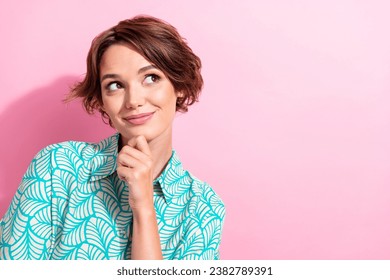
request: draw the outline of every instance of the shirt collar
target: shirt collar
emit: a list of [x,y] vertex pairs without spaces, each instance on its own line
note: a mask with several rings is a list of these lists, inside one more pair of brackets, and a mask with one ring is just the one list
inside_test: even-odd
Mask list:
[[159,184],[163,192],[166,202],[169,204],[175,195],[183,194],[187,190],[189,186],[188,182],[189,178],[187,171],[184,170],[181,162],[175,150],[172,150],[172,154],[166,166],[162,172],[159,177],[154,180],[153,185]]
[[[96,144],[87,147],[89,148],[84,151],[82,157],[86,159],[85,164],[90,173],[89,180],[90,182],[102,179],[111,175],[116,171],[117,167],[118,143],[121,135],[117,133]],[[153,185],[159,185],[161,188],[166,202],[169,203],[176,194],[181,193],[180,189],[188,188],[188,183],[183,184],[183,180],[187,181],[188,173],[184,170],[180,160],[175,150],[172,150],[172,154],[166,166],[158,178],[153,181]]]
[[87,146],[82,155],[82,159],[86,159],[85,164],[88,169],[90,174],[89,181],[95,181],[109,176],[115,172],[117,168],[116,160],[118,153],[118,143],[120,136],[119,132],[97,143]]

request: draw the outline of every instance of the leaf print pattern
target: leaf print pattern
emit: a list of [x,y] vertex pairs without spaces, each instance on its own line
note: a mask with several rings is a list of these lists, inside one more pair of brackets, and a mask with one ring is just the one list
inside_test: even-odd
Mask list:
[[88,222],[86,229],[86,233],[88,244],[90,244],[95,245],[95,246],[105,252],[105,248],[109,248],[109,245],[114,238],[114,233],[111,229],[110,225],[105,221],[101,219],[93,218],[91,218]]
[[10,249],[15,259],[36,260],[41,259],[45,248],[44,246],[45,240],[39,236],[35,234],[35,232],[31,229],[27,229],[19,240],[12,245]]
[[62,242],[67,245],[78,244],[82,244],[85,240],[85,235],[87,220],[81,219],[69,219],[69,220],[64,226],[62,234],[63,235]]
[[[53,158],[56,159],[52,162],[53,164],[53,168],[62,170],[71,173],[74,177],[78,178],[78,173],[80,168],[82,164],[82,160],[70,149],[65,149],[65,147],[52,152],[54,153]],[[72,145],[67,145],[70,146]]]
[[[28,216],[23,214],[20,209],[15,202],[20,200],[21,194],[18,190],[8,211],[15,214],[10,218],[7,219],[6,216],[3,220],[3,227],[0,227],[1,236],[1,240],[2,244],[11,244],[15,240],[20,239],[23,234],[26,228],[28,221]],[[0,246],[3,247],[4,245]]]
[[45,240],[47,240],[50,238],[51,230],[50,212],[50,208],[45,208],[40,211],[31,219],[30,223],[32,231],[36,233],[38,237],[39,236],[41,237]]
[[76,186],[75,187],[76,182],[74,178],[70,173],[62,171],[57,169],[58,170],[54,170],[52,178],[52,183],[53,197],[55,197],[63,199],[68,199],[70,190],[75,188]]
[[[63,260],[82,259],[88,260],[109,259],[131,259],[131,246],[132,212],[128,202],[129,194],[126,184],[117,177],[116,168],[119,134],[116,134],[96,144],[72,141],[51,145],[43,149],[35,156],[27,170],[6,214],[0,222],[0,259],[59,259]],[[172,150],[172,156],[162,173],[154,182],[154,201],[162,251],[164,259],[219,259],[219,250],[222,228],[225,215],[225,206],[209,185],[201,181],[184,170],[176,152]]]
[[82,248],[83,244],[79,245],[75,246],[76,245],[67,245],[62,242],[56,243],[56,246],[54,247],[54,251],[50,258],[50,259],[55,260],[66,260],[83,259],[82,256],[79,256],[78,252],[81,246]]
[[84,244],[78,249],[77,253],[78,259],[84,260],[105,259],[105,256],[103,251],[102,251],[98,248],[92,245],[88,244]]

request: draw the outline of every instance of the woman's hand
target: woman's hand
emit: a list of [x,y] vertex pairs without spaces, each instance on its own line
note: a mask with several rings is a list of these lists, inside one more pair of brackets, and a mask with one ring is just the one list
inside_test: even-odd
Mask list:
[[117,173],[120,179],[124,180],[127,184],[129,188],[129,203],[133,213],[133,227],[131,255],[132,259],[162,259],[162,253],[155,210],[153,200],[153,168],[154,166],[151,152],[148,144],[144,136],[137,136],[129,140],[127,144],[121,150],[118,155],[117,162]]
[[125,181],[129,188],[129,204],[133,211],[142,211],[154,209],[153,200],[153,161],[151,152],[148,144],[144,136],[138,136],[130,139],[126,145],[120,151],[117,158],[117,173],[120,179]]

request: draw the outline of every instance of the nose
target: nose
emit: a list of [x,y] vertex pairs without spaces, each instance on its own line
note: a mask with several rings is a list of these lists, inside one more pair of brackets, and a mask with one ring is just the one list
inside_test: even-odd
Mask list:
[[125,101],[125,107],[128,109],[135,109],[144,105],[145,101],[145,98],[143,92],[142,94],[142,90],[135,88],[137,87],[132,87],[126,92]]

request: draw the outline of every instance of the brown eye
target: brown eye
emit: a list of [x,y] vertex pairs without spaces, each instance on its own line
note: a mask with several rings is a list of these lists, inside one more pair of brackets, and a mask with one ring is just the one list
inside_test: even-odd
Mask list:
[[144,82],[147,84],[151,84],[155,83],[159,81],[160,77],[154,74],[149,74],[151,75],[147,75],[145,78]]

